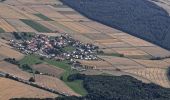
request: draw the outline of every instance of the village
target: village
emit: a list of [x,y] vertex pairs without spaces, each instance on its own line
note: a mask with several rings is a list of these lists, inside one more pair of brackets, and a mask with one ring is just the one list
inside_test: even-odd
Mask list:
[[99,60],[98,56],[97,58],[97,53],[99,52],[98,48],[99,47],[92,44],[85,44],[77,40],[73,39],[70,35],[66,34],[54,37],[52,37],[40,34],[36,34],[36,35],[31,38],[32,39],[24,40],[10,40],[10,45],[21,52],[22,53],[27,55],[31,54],[35,54],[45,58],[52,59],[59,61],[68,60],[72,66],[73,69],[76,69],[80,71],[84,70],[79,62],[74,59],[89,60]]

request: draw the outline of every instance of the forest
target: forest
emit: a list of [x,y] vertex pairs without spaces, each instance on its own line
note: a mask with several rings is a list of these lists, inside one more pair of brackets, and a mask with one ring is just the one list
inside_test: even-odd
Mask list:
[[170,44],[169,46],[170,40],[170,19],[169,14],[165,10],[149,0],[61,0],[63,3],[71,7],[82,14],[91,19],[100,22],[104,24],[120,30],[127,33],[142,39],[146,40],[162,47],[166,49],[170,50]]
[[69,97],[63,97],[43,99],[26,99],[22,98],[18,99],[10,99],[13,100],[170,100],[170,89],[164,88],[159,86],[152,83],[149,84],[143,83],[140,81],[132,77],[128,76],[112,76],[100,75],[88,76],[80,74],[74,74],[68,77],[69,82],[70,81],[79,80],[83,80],[83,84],[84,88],[88,91],[88,94],[86,96],[82,97],[77,97],[73,96]]

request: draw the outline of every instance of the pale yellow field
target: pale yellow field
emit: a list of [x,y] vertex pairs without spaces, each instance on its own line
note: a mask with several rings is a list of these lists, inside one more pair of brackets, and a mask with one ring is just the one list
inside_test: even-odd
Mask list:
[[91,28],[85,26],[76,22],[58,22],[61,24],[77,32],[82,33],[97,33],[99,32]]
[[16,19],[14,18],[19,19],[25,19],[28,17],[26,17],[20,13],[11,8],[11,6],[2,4],[1,2],[0,5],[0,16],[4,18],[12,18]]
[[145,60],[135,59],[133,60],[147,67],[160,68],[166,68],[170,66],[170,63],[160,60]]
[[4,78],[1,78],[0,76],[0,84],[1,82],[0,89],[0,100],[8,100],[12,98],[50,98],[57,97],[57,95],[52,93],[50,93],[46,91],[30,86],[19,82]]
[[36,81],[37,83],[42,85],[56,90],[62,92],[66,93],[70,95],[74,95],[79,96],[78,94],[74,92],[62,81],[55,77],[53,77],[42,75],[36,75],[35,79],[36,77]]
[[19,67],[15,65],[8,63],[4,61],[1,61],[0,64],[0,71],[8,73],[12,75],[14,75],[23,79],[28,80],[31,76],[32,78],[32,74],[30,74],[21,70],[20,68],[19,70]]
[[9,24],[4,20],[2,19],[0,19],[0,27],[6,32],[13,32],[17,30]]
[[20,59],[24,57],[24,55],[17,51],[13,49],[2,45],[1,47],[0,45],[0,55],[3,55],[7,57],[13,58]]
[[78,61],[83,65],[88,66],[92,66],[94,70],[95,69],[106,69],[115,70],[115,67],[111,64],[105,61],[94,61],[80,60],[76,60]]
[[132,74],[137,75],[139,76],[147,79],[154,83],[167,88],[170,88],[170,84],[167,76],[167,69],[157,68],[145,68],[141,69],[136,69],[124,70],[124,72],[127,72]]
[[119,53],[122,54],[126,55],[127,56],[145,56],[149,55],[145,52],[139,49],[135,48],[115,48],[112,50],[114,50]]

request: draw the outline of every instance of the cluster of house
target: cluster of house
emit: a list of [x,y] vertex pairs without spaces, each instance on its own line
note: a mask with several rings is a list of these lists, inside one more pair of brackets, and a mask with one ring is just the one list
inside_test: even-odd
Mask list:
[[[51,37],[44,35],[40,34],[42,35],[36,35],[29,40],[25,40],[19,41],[12,40],[10,41],[10,45],[22,52],[22,53],[27,54],[37,54],[43,57],[49,58],[53,58],[57,60],[72,59],[92,60],[96,60],[98,59],[97,55],[98,47],[92,44],[85,44],[77,40],[73,39],[70,35],[66,34],[60,36],[52,37]],[[66,48],[68,49],[65,49]],[[69,50],[70,49],[72,50]]]

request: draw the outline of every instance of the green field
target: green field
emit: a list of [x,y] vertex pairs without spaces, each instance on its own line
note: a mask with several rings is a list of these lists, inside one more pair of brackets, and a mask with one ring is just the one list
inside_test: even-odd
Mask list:
[[39,32],[48,32],[46,33],[51,32],[52,32],[52,31],[39,23],[32,20],[22,19],[20,19],[20,20],[34,29]]
[[65,70],[61,77],[62,79],[72,90],[81,95],[86,95],[87,93],[87,92],[83,87],[82,82],[81,80],[77,80],[72,82],[68,82],[67,79],[67,78],[69,75],[77,73],[77,71],[71,70],[71,67],[68,63],[67,65],[67,61],[57,61],[50,59],[48,59],[40,60],[40,57],[36,55],[29,55],[25,56],[21,61],[20,59],[20,64],[22,65],[27,64],[31,66],[32,65],[42,63],[47,63],[51,65],[53,65],[57,67],[61,68]]
[[1,27],[0,29],[0,33],[4,33],[5,32]]
[[66,46],[68,47],[64,47],[63,50],[63,51],[67,52],[71,52],[75,50],[75,47],[71,46]]
[[40,13],[36,14],[33,14],[40,18],[46,21],[53,21],[53,20],[44,15]]

